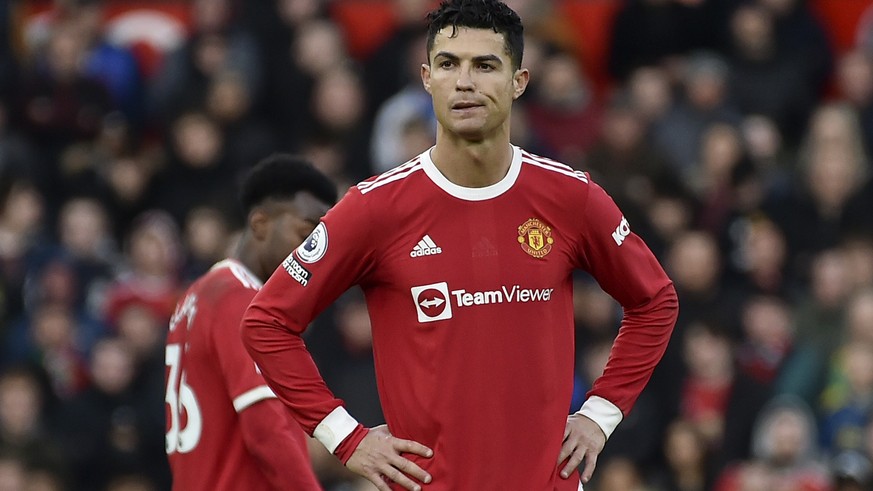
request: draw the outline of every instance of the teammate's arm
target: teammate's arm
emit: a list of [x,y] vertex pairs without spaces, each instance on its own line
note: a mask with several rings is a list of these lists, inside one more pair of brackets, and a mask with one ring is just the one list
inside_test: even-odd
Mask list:
[[268,398],[252,405],[239,412],[239,420],[242,434],[246,447],[258,463],[259,467],[273,489],[280,491],[290,489],[304,491],[319,490],[323,489],[313,480],[310,460],[305,444],[305,435],[292,419],[289,422],[285,406],[277,398]]
[[597,458],[607,439],[632,407],[664,353],[678,314],[678,300],[672,283],[646,244],[634,233],[618,208],[604,190],[591,182],[584,215],[588,221],[583,241],[584,247],[579,253],[581,266],[595,278],[602,288],[622,305],[624,312],[619,333],[614,343],[604,373],[595,381],[581,410],[568,418],[564,443],[558,458],[559,465],[568,458],[560,473],[565,478],[584,460],[583,481],[587,482],[593,473]]
[[227,290],[216,307],[214,314],[214,324],[211,334],[212,350],[219,368],[228,395],[238,416],[239,427],[247,451],[254,459],[272,489],[277,491],[291,489],[305,491],[316,491],[321,489],[314,474],[306,447],[306,436],[281,403],[271,391],[239,340],[239,323],[256,290],[243,273],[235,274],[243,286]]

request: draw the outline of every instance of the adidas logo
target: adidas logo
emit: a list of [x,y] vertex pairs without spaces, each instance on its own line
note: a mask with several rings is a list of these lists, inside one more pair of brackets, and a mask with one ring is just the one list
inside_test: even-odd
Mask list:
[[410,253],[411,258],[440,254],[442,253],[442,249],[436,245],[434,241],[426,234],[413,249]]

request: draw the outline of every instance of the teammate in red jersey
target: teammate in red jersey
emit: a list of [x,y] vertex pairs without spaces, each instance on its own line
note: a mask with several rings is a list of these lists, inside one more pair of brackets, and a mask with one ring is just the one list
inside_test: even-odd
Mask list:
[[[525,92],[530,73],[521,67],[523,29],[518,15],[498,0],[447,0],[429,15],[428,62],[420,69],[424,86],[431,95],[438,124],[436,145],[405,164],[357,185],[328,213],[307,240],[288,257],[250,304],[243,321],[243,341],[278,397],[292,409],[302,426],[352,469],[386,491],[393,489],[537,491],[582,489],[577,468],[583,460],[582,481],[588,481],[607,438],[631,408],[665,350],[679,308],[674,288],[658,262],[607,194],[584,173],[509,144],[511,103]],[[387,425],[367,430],[355,420],[326,387],[300,337],[310,320],[354,283],[363,287],[371,317],[378,386]],[[624,308],[624,316],[607,365],[578,414],[567,416],[573,384],[574,334],[571,275],[576,268],[589,272]]]
[[255,166],[244,181],[241,198],[249,219],[235,256],[217,263],[187,290],[171,319],[166,349],[166,426],[167,452],[173,476],[173,489],[189,491],[246,490],[283,490],[306,491],[321,489],[311,467],[306,445],[306,435],[266,384],[258,368],[246,352],[240,340],[240,322],[247,306],[268,276],[290,251],[301,243],[336,199],[336,189],[330,180],[304,161],[287,155],[274,155]]

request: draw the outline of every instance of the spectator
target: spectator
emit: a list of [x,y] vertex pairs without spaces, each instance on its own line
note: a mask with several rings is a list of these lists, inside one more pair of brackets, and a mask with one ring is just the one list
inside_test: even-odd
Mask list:
[[75,488],[85,491],[104,489],[116,476],[132,473],[143,473],[150,476],[152,480],[167,479],[168,472],[164,454],[164,435],[160,426],[156,428],[148,426],[149,418],[143,414],[143,402],[132,388],[134,373],[134,357],[129,347],[123,341],[111,338],[102,341],[95,347],[90,368],[93,386],[66,404],[57,423],[61,444],[73,469]]
[[710,52],[696,52],[688,57],[681,74],[681,90],[683,97],[679,98],[662,118],[653,122],[653,136],[655,143],[669,156],[669,162],[676,166],[676,172],[682,177],[687,179],[692,175],[699,161],[703,131],[714,123],[739,124],[741,117],[727,96],[729,71],[728,66],[721,57]]
[[836,83],[839,94],[842,100],[850,104],[857,113],[861,123],[863,137],[868,155],[873,154],[873,53],[859,49],[855,49],[845,54],[838,60],[836,74]]
[[28,260],[34,249],[44,238],[45,217],[43,196],[31,183],[21,180],[11,179],[7,193],[0,194],[1,203],[0,208],[0,270],[5,301],[2,307],[2,318],[8,321],[21,315],[24,310],[24,300],[22,292],[28,268]]
[[0,447],[19,456],[28,467],[44,467],[58,472],[63,469],[64,462],[59,449],[51,434],[47,430],[43,388],[37,376],[30,370],[23,368],[11,368],[0,373]]
[[62,153],[72,144],[93,139],[98,134],[102,119],[113,110],[114,106],[107,91],[99,81],[82,73],[79,66],[86,46],[73,26],[63,25],[53,30],[44,56],[34,61],[33,68],[24,74],[17,100],[19,104],[18,117],[29,138],[39,141],[39,158],[34,164],[38,165],[38,184],[48,200],[49,208],[55,211],[70,191],[62,184],[61,177],[73,170],[63,167]]
[[[731,99],[743,114],[760,114],[771,118],[788,141],[797,142],[803,133],[806,120],[814,106],[820,80],[812,81],[808,73],[811,69],[806,66],[806,52],[801,59],[781,55],[773,13],[762,6],[749,3],[738,8],[732,15],[730,21],[732,49],[729,91]],[[793,44],[792,49],[796,50],[797,46]]]
[[[407,71],[406,84],[390,96],[379,106],[375,115],[374,126],[370,144],[372,165],[375,172],[384,172],[414,157],[433,144],[433,136],[436,126],[436,121],[430,100],[430,95],[424,90],[419,77],[420,66],[425,52],[425,35],[420,35],[414,41],[409,43],[405,55]],[[409,132],[420,128],[427,137],[426,146],[417,145],[406,148],[404,143]],[[392,61],[392,66],[397,62]]]
[[715,466],[717,470],[728,463],[746,458],[751,440],[754,420],[770,395],[767,387],[737,370],[733,356],[732,343],[724,331],[713,324],[696,323],[689,326],[684,345],[684,358],[687,368],[687,374],[681,384],[681,390],[679,416],[689,422],[704,437],[707,449],[716,455]]
[[705,491],[712,488],[711,452],[707,448],[705,437],[694,425],[683,419],[678,419],[671,423],[667,429],[664,441],[664,448],[665,468],[656,474],[653,479],[655,484],[654,488],[659,491]]
[[230,241],[230,224],[227,217],[217,209],[209,207],[198,207],[188,213],[184,226],[184,242],[185,248],[188,252],[182,276],[183,282],[191,281],[203,274],[213,265],[225,257]]
[[820,19],[813,15],[808,2],[804,0],[759,0],[760,4],[773,16],[774,24],[774,34],[781,58],[787,58],[796,57],[804,69],[803,74],[806,81],[813,89],[816,96],[820,94],[828,80],[833,61],[829,39]]
[[143,305],[153,312],[156,317],[167,322],[172,314],[180,289],[178,272],[181,262],[181,245],[175,223],[165,214],[158,212],[151,212],[139,218],[128,238],[126,253],[129,263],[107,290],[107,303],[105,309],[105,315],[108,322],[114,325],[123,309],[132,304]]
[[527,101],[525,108],[529,126],[534,133],[534,137],[548,154],[572,166],[579,168],[599,133],[602,110],[599,102],[595,98],[590,83],[578,62],[568,51],[555,51],[547,55],[542,62],[541,80],[535,87],[534,99]]
[[820,459],[816,442],[816,429],[814,417],[811,410],[802,402],[788,397],[774,399],[762,410],[755,427],[752,459],[735,465],[727,469],[718,479],[714,490],[719,491],[774,490],[791,490],[830,491],[830,482],[826,467]]
[[366,100],[361,79],[358,73],[349,67],[338,67],[327,71],[316,79],[310,104],[312,109],[315,129],[310,129],[309,134],[315,132],[332,143],[339,153],[339,167],[335,169],[319,168],[336,182],[357,181],[372,175],[372,168],[369,160],[370,124],[364,117],[366,113]]
[[228,0],[196,0],[191,3],[191,17],[194,21],[193,34],[185,44],[165,56],[162,67],[151,85],[150,105],[153,116],[164,122],[172,121],[182,112],[202,107],[209,83],[217,76],[229,72],[236,74],[242,78],[247,92],[254,98],[258,97],[263,82],[260,57],[254,37],[233,23],[232,3]]
[[[427,52],[422,41],[426,32],[425,17],[431,4],[426,0],[391,0],[391,10],[395,25],[392,32],[365,61],[364,68],[365,92],[368,98],[370,108],[374,110],[394,95],[410,85],[414,85],[421,89],[420,78],[418,74],[419,68]],[[394,165],[405,161],[395,160]],[[398,60],[410,60],[407,64]]]
[[645,117],[634,104],[619,97],[607,108],[602,125],[602,133],[589,151],[583,167],[608,191],[641,236],[646,237],[648,225],[646,219],[645,211],[649,209],[654,199],[657,186],[662,182],[674,182],[678,179],[666,158],[658,149],[653,147],[646,137],[648,128]]

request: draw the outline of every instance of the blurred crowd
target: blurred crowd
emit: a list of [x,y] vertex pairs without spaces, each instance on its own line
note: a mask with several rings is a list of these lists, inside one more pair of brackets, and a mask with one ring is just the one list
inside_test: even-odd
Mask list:
[[[532,70],[531,85],[513,110],[513,143],[589,172],[616,199],[631,224],[661,259],[680,292],[680,318],[665,357],[633,411],[613,434],[600,460],[590,491],[854,491],[873,489],[873,20],[873,6],[859,23],[853,47],[836,51],[823,23],[803,0],[619,0],[608,31],[607,85],[592,79],[576,31],[555,3],[542,0],[509,0],[527,26],[524,65]],[[334,179],[342,192],[359,180],[402,163],[434,143],[435,119],[418,74],[425,57],[423,22],[430,0],[392,0],[393,29],[367,56],[354,56],[333,8],[344,0],[190,0],[190,25],[179,45],[163,52],[154,67],[145,66],[130,47],[107,38],[102,26],[107,0],[57,0],[34,21],[22,25],[15,1],[0,4],[0,491],[158,491],[170,488],[164,452],[164,334],[177,297],[187,284],[231,251],[243,221],[235,198],[240,172],[278,150],[303,154]],[[351,291],[316,321],[306,340],[327,382],[365,425],[383,422],[375,385],[368,316],[360,291]],[[587,275],[575,280],[578,367],[573,412],[605,363],[622,311]],[[367,490],[315,444],[312,459],[327,490]]]

